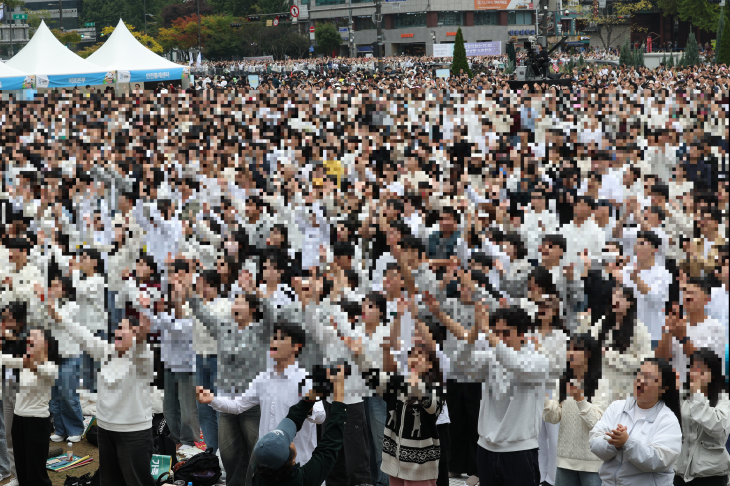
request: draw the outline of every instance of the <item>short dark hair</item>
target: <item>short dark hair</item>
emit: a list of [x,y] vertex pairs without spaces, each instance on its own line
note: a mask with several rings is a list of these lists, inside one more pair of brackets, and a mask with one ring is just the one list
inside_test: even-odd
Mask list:
[[687,282],[687,285],[697,286],[699,288],[707,295],[711,295],[711,286],[709,282],[706,278],[701,277],[690,277]]
[[655,249],[659,249],[662,245],[662,241],[660,237],[656,235],[653,231],[639,231],[637,234],[637,239],[644,239],[648,241]]
[[519,334],[523,335],[528,332],[532,325],[530,317],[525,310],[520,307],[503,307],[496,310],[490,317],[490,326],[492,327],[496,326],[496,323],[501,320],[505,321],[508,326],[516,329]]
[[350,243],[341,241],[337,241],[333,246],[333,255],[336,257],[354,257],[355,251],[354,246]]
[[298,357],[306,343],[306,334],[303,329],[287,321],[280,321],[274,324],[273,329],[272,336],[276,335],[278,331],[281,331],[282,336],[290,338],[293,346],[298,344],[301,346],[296,355]]
[[567,250],[567,243],[566,239],[561,235],[555,234],[551,234],[543,237],[542,243],[544,244],[546,243],[552,246],[557,246],[565,253]]
[[650,193],[658,194],[662,196],[666,199],[669,199],[669,189],[668,185],[664,184],[653,184],[650,189]]
[[205,282],[210,286],[216,289],[219,289],[221,285],[221,281],[220,274],[215,270],[209,269],[211,270],[206,270],[201,273],[200,279]]
[[418,251],[419,256],[426,253],[425,248],[422,242],[418,238],[410,236],[406,236],[401,241],[401,245],[403,249],[414,249]]
[[452,207],[448,206],[446,206],[441,209],[442,214],[450,214],[458,225],[461,221],[461,215],[457,210]]

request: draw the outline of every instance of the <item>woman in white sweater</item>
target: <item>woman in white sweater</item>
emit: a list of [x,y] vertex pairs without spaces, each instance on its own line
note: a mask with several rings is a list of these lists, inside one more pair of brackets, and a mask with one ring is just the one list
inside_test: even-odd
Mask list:
[[58,344],[48,331],[34,329],[30,331],[27,343],[27,353],[21,358],[3,354],[1,359],[2,365],[10,369],[20,369],[19,390],[16,399],[11,432],[15,456],[16,476],[20,485],[48,486],[52,484],[47,473],[46,464],[49,448],[49,437],[53,430],[50,419],[49,406],[52,388],[58,375]]
[[567,354],[567,370],[559,381],[559,398],[552,400],[546,397],[543,418],[547,423],[561,424],[558,437],[557,454],[557,472],[555,476],[555,486],[601,486],[601,481],[597,471],[603,462],[591,452],[588,440],[590,431],[601,417],[609,402],[608,382],[601,378],[601,355],[599,342],[588,334],[579,334],[572,339]]
[[632,395],[635,376],[644,360],[653,357],[654,353],[651,349],[651,339],[647,329],[642,323],[637,320],[637,302],[632,289],[620,284],[614,288],[612,296],[612,308],[604,320],[598,336],[602,344],[603,366],[602,364],[603,376],[611,379],[611,395],[609,403],[616,400],[623,400]]
[[114,334],[114,344],[95,336],[88,328],[79,324],[72,315],[65,312],[67,307],[58,308],[56,302],[48,300],[47,311],[53,324],[77,341],[83,350],[101,363],[98,384],[97,421],[99,428],[99,468],[102,484],[106,486],[153,486],[154,482],[149,472],[149,465],[152,454],[152,409],[150,393],[150,385],[153,379],[153,355],[146,341],[150,324],[143,316],[141,324],[134,316],[123,319]]

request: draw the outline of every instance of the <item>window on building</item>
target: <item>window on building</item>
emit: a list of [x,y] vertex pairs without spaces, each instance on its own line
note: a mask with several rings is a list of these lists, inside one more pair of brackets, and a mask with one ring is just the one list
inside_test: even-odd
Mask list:
[[438,12],[438,26],[460,26],[462,23],[462,12]]
[[316,7],[317,6],[326,6],[344,4],[346,3],[346,0],[315,0]]
[[407,13],[403,14],[394,14],[394,28],[424,27],[427,25],[426,20],[426,13]]
[[499,21],[498,12],[474,12],[474,25],[498,25]]
[[508,25],[530,25],[534,24],[533,19],[533,11],[508,11]]
[[372,16],[359,16],[353,18],[355,29],[356,31],[371,30],[376,29],[375,25],[372,21]]
[[301,0],[301,4],[304,5],[308,5],[310,4],[310,0]]

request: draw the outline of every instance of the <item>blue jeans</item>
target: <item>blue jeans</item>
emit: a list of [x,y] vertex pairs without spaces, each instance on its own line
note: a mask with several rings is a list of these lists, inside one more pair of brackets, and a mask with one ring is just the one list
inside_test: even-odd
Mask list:
[[[7,452],[6,441],[6,433],[4,419],[4,414],[0,413],[0,477],[7,476],[10,472],[10,463]],[[2,401],[0,401],[0,412],[3,410]]]
[[557,468],[555,480],[555,486],[601,486],[602,482],[597,472],[589,472],[569,470],[570,469]]
[[385,423],[387,415],[387,403],[380,397],[375,396],[365,398],[366,410],[366,416],[371,437],[370,448],[370,460],[371,480],[373,485],[378,486],[388,486],[389,482],[389,476],[381,470],[384,432]]
[[81,357],[62,359],[58,377],[52,389],[52,396],[49,407],[54,419],[55,433],[61,437],[79,436],[83,433],[84,427],[82,410],[78,393],[77,394],[79,372],[81,364]]
[[[215,452],[218,448],[218,413],[213,408],[206,404],[197,403],[197,406],[200,425],[207,448],[211,449]],[[205,357],[197,354],[196,373],[196,384],[215,393],[216,391],[215,384],[217,373],[217,356],[213,355]]]
[[195,446],[194,442],[199,440],[200,428],[198,417],[197,403],[193,372],[173,372],[166,369],[164,373],[164,385],[163,412],[170,431],[170,438],[177,444]]
[[107,291],[108,312],[110,317],[111,327],[112,334],[118,328],[119,324],[123,318],[124,314],[124,308],[117,308],[116,303],[116,298],[119,292],[113,291]]

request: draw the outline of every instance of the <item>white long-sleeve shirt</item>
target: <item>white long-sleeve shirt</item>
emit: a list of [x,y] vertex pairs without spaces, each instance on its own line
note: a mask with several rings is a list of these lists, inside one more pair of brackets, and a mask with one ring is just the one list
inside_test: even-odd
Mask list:
[[2,366],[7,368],[20,369],[19,382],[19,390],[17,394],[14,412],[17,416],[28,417],[38,417],[42,418],[49,417],[49,406],[52,388],[58,376],[58,367],[55,363],[47,362],[40,364],[35,372],[23,367],[23,358],[15,358],[10,355],[2,354],[1,359]]
[[151,332],[161,332],[161,358],[166,368],[173,372],[196,372],[196,355],[193,349],[193,332],[194,328],[192,314],[187,303],[183,307],[183,316],[177,317],[167,313],[155,315],[145,309],[144,313],[151,321]]
[[95,359],[101,362],[101,370],[98,374],[97,420],[100,427],[106,430],[117,432],[132,432],[150,429],[152,423],[151,384],[154,378],[153,363],[153,353],[145,342],[135,343],[122,357],[116,352],[115,345],[96,337],[87,329],[68,320],[62,311],[59,326],[79,343],[81,347]]
[[660,340],[665,320],[664,306],[669,297],[669,287],[673,277],[664,266],[656,264],[649,269],[639,271],[639,277],[650,289],[649,293],[644,294],[638,290],[637,284],[632,281],[630,276],[635,268],[636,261],[622,269],[625,285],[633,289],[637,302],[637,319],[646,325],[652,340]]
[[[261,406],[261,417],[259,425],[259,437],[263,437],[266,433],[275,430],[280,421],[286,418],[290,407],[299,402],[303,396],[307,394],[312,386],[311,380],[307,379],[307,371],[300,367],[296,361],[280,373],[270,369],[261,373],[253,380],[248,389],[242,396],[230,399],[216,397],[210,405],[216,411],[232,414],[240,414],[257,405]],[[318,400],[315,404],[312,412],[296,435],[294,441],[297,451],[298,462],[302,465],[306,464],[311,457],[317,443],[316,424],[322,424],[325,419],[325,413],[322,402]]]

